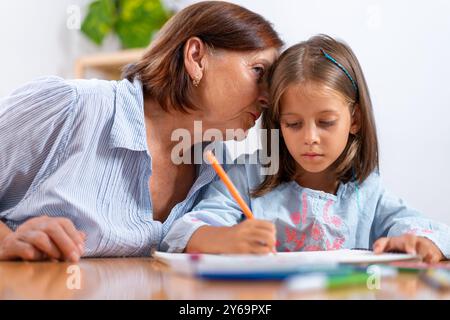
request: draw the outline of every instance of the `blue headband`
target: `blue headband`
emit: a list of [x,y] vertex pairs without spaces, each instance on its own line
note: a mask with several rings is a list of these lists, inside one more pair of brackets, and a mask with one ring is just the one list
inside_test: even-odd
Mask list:
[[320,49],[326,58],[332,62],[343,71],[350,80],[356,92],[357,91],[358,93],[358,88],[355,81],[353,79],[350,74],[344,66],[338,62],[331,56],[322,49]]

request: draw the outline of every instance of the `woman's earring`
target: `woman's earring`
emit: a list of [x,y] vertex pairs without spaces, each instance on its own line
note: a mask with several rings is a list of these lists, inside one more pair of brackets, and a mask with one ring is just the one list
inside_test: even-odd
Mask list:
[[196,78],[193,79],[192,82],[195,87],[198,87],[200,83],[201,79],[196,77]]

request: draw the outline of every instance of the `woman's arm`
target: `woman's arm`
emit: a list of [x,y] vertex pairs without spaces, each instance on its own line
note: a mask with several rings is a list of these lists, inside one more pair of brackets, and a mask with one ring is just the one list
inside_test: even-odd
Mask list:
[[24,223],[15,231],[10,230],[4,223],[0,222],[0,260],[11,260],[15,259],[32,260],[53,259],[77,262],[84,252],[84,247],[85,235],[77,230],[71,221],[65,218],[42,216],[28,220]]
[[37,79],[19,88],[10,95],[0,100],[0,235],[0,260],[7,260],[13,259],[36,260],[48,258],[77,261],[82,254],[84,241],[83,237],[75,228],[72,222],[66,219],[44,216],[36,218],[30,217],[14,231],[10,230],[2,221],[8,221],[8,214],[12,212],[32,186],[39,171],[52,151],[56,156],[63,154],[67,134],[72,120],[77,99],[75,87],[58,77],[47,77]]
[[3,239],[11,233],[13,232],[7,225],[0,221],[0,244],[2,243]]
[[52,153],[58,156],[64,153],[66,137],[69,131],[77,98],[75,90],[72,85],[60,78],[54,77],[35,79],[14,91],[10,96],[0,99],[0,219],[7,220],[6,212],[11,212],[11,208],[17,205],[29,190],[35,180],[36,176],[48,157]]

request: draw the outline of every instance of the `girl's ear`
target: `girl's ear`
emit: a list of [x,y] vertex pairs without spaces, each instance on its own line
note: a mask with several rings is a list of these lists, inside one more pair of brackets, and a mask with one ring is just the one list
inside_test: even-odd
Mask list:
[[188,39],[185,45],[184,50],[184,63],[186,70],[189,75],[191,79],[200,82],[203,77],[205,68],[205,62],[207,54],[206,46],[201,39],[197,37],[193,37]]
[[360,132],[361,126],[361,111],[358,103],[354,107],[352,117],[352,121],[350,129],[350,133],[354,135],[355,135]]

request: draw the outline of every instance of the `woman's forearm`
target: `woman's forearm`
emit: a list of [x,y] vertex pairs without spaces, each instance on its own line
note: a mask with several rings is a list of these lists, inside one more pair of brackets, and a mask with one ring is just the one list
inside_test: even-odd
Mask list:
[[2,242],[5,237],[9,234],[13,232],[7,225],[0,221],[0,243]]

